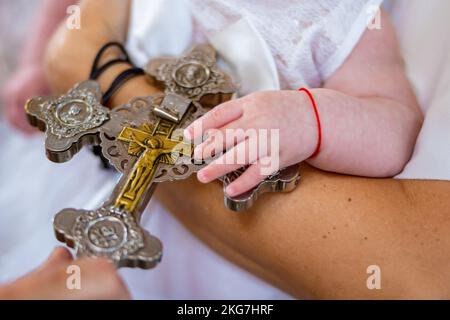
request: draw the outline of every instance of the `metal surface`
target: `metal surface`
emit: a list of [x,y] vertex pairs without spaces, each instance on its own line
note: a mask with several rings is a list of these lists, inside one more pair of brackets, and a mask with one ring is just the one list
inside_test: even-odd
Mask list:
[[191,104],[191,100],[183,97],[177,94],[167,93],[164,97],[160,105],[156,106],[154,110],[155,115],[173,122],[179,123],[182,119],[187,110]]
[[[182,59],[159,59],[149,64],[150,71],[155,71],[155,77],[166,84],[165,96],[135,98],[123,106],[110,110],[100,105],[101,95],[99,85],[93,81],[86,81],[77,85],[63,96],[46,98],[38,97],[27,102],[26,111],[31,124],[46,132],[45,148],[49,159],[56,162],[67,162],[85,145],[100,145],[104,156],[122,175],[112,193],[99,209],[92,210],[64,209],[55,216],[54,227],[57,238],[75,249],[78,256],[103,256],[109,258],[119,267],[129,267],[152,268],[159,262],[162,256],[162,246],[160,241],[139,226],[140,218],[158,183],[186,178],[204,167],[205,163],[196,163],[192,158],[193,145],[184,142],[182,132],[188,125],[208,111],[210,107],[230,97],[236,89],[229,77],[215,67],[215,53],[211,46],[203,45],[192,48]],[[251,206],[260,194],[271,191],[291,191],[298,181],[298,169],[291,167],[264,181],[252,191],[235,198],[225,197],[225,205],[232,210],[241,211]],[[221,178],[225,186],[241,174],[243,169]],[[205,107],[203,97],[223,95],[219,99],[209,99]]]
[[[227,96],[223,94],[233,94],[238,90],[231,80],[230,76],[219,70],[216,66],[216,54],[214,48],[207,44],[196,46],[190,50],[180,59],[168,57],[160,58],[150,61],[146,68],[146,72],[162,86],[166,95],[176,94],[200,102],[205,107],[197,113],[197,117],[201,116],[210,108],[231,98],[231,95]],[[258,186],[242,195],[235,197],[229,197],[224,193],[224,202],[226,207],[231,210],[239,212],[244,211],[253,205],[259,196],[267,192],[288,192],[293,190],[299,181],[299,165],[293,166],[282,170],[261,182]],[[224,184],[224,190],[229,183],[239,177],[245,169],[243,168],[226,175],[220,179]],[[217,98],[206,101],[202,98],[206,95],[214,94]]]
[[150,125],[145,124],[137,128],[128,127],[124,127],[118,137],[118,140],[123,141],[129,144],[129,149],[128,154],[139,157],[134,166],[124,186],[116,200],[115,206],[123,208],[131,213],[135,210],[139,200],[151,184],[156,170],[159,164],[175,165],[178,158],[181,156],[191,157],[193,150],[192,145],[170,137],[175,127],[175,123],[161,119],[154,127]]
[[56,236],[58,240],[65,243],[76,250],[77,256],[90,256],[107,257],[119,267],[137,267],[145,269],[152,268],[161,260],[162,254],[162,245],[159,240],[140,227],[133,216],[127,212],[112,206],[104,205],[98,209],[90,211],[70,209],[64,209],[55,216],[54,221],[54,227]]
[[64,162],[70,160],[85,144],[92,144],[97,142],[98,128],[109,119],[109,110],[100,104],[101,96],[100,86],[94,81],[85,81],[76,86],[66,94],[60,97],[39,97],[31,99],[27,102],[25,108],[30,124],[35,126],[46,133],[45,145],[48,158],[54,162]]
[[[216,53],[213,47],[207,43],[195,46],[189,50],[180,58],[167,57],[159,58],[150,61],[146,67],[146,72],[153,78],[163,87],[166,94],[175,93],[179,95],[190,99],[194,101],[199,101],[206,95],[220,96],[225,95],[222,99],[226,99],[236,92],[237,88],[229,75],[217,68],[216,63]],[[216,104],[221,103],[218,99]]]
[[290,192],[296,187],[300,180],[299,169],[299,165],[293,165],[282,170],[270,176],[264,180],[256,187],[236,197],[228,197],[225,192],[226,187],[239,177],[246,170],[244,169],[237,170],[219,179],[223,182],[224,198],[224,203],[226,207],[235,212],[241,212],[246,210],[251,207],[262,194],[270,192]]
[[[139,98],[134,99],[127,104],[111,111],[100,105],[101,95],[99,85],[93,81],[87,81],[77,85],[63,96],[46,98],[38,97],[27,102],[26,110],[31,124],[46,132],[46,152],[50,160],[57,162],[69,161],[84,145],[93,144],[102,146],[102,154],[123,174],[111,195],[100,208],[93,210],[64,209],[54,218],[54,227],[57,238],[75,249],[77,256],[101,256],[108,257],[119,267],[125,266],[130,267],[151,268],[160,261],[162,254],[162,246],[160,241],[139,227],[140,217],[156,187],[156,182],[183,179],[202,168],[203,164],[195,164],[192,160],[192,144],[182,142],[182,129],[207,111],[196,99],[192,100],[173,92],[162,96]],[[175,74],[187,85],[191,75],[182,76],[182,70],[192,70],[184,67]],[[215,87],[209,91],[205,86],[197,96],[218,91]],[[212,85],[207,78],[201,85]],[[227,87],[233,87],[231,83]]]
[[[147,203],[140,203],[140,207],[134,206],[129,208],[117,204],[118,195],[125,188],[128,177],[135,173],[140,164],[137,154],[127,153],[125,158],[116,153],[106,152],[104,156],[114,155],[122,165],[123,175],[110,198],[100,208],[90,211],[70,209],[63,210],[54,218],[54,227],[57,238],[75,248],[77,256],[104,256],[110,258],[118,267],[125,266],[147,268],[153,267],[160,259],[162,254],[162,245],[157,239],[141,229],[138,225],[140,214],[145,207]],[[33,121],[31,123],[46,131],[46,144],[47,154],[52,156],[55,161],[67,161],[85,144],[100,144],[104,138],[108,141],[110,148],[125,149],[125,142],[117,139],[124,128],[156,124],[159,120],[152,114],[153,100],[149,98],[138,104],[133,102],[116,110],[111,111],[98,105],[99,94],[98,86],[91,82],[86,82],[77,86],[67,94],[59,98],[44,99],[40,98],[29,100],[26,110]],[[90,112],[96,107],[101,110],[105,120],[101,122],[93,122],[86,126],[87,121],[71,121],[71,117],[78,117],[78,112],[69,112],[63,125],[70,126],[70,135],[55,123],[58,107],[68,105],[81,96],[96,96],[97,100],[88,100],[84,109]],[[152,190],[146,186],[146,191],[151,194]],[[93,119],[88,116],[86,111],[86,119]],[[65,156],[54,156],[62,153]],[[57,127],[58,134],[54,133]]]

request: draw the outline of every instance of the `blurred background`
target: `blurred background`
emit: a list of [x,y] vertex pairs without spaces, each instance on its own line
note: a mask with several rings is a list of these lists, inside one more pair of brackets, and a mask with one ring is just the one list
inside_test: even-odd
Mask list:
[[[10,127],[4,119],[4,110],[3,99],[0,99],[0,147],[1,151],[0,156],[0,248],[0,283],[8,280],[14,276],[6,270],[11,270],[6,266],[10,258],[7,256],[17,248],[17,244],[21,242],[20,237],[24,237],[26,233],[18,232],[18,237],[14,236],[18,229],[13,227],[15,218],[18,222],[27,220],[15,214],[19,211],[14,210],[14,203],[17,199],[4,191],[13,187],[15,181],[3,181],[6,179],[15,179],[8,172],[7,168],[11,157],[5,154],[10,152],[14,152],[14,148],[26,145],[26,138]],[[0,0],[0,92],[2,91],[5,83],[17,66],[21,50],[28,30],[32,22],[33,16],[40,3],[40,0]],[[33,218],[31,224],[22,226],[25,232],[31,232],[30,227],[37,222]],[[17,277],[22,270],[18,270]],[[25,201],[26,196],[22,197]]]
[[[86,183],[99,190],[107,183],[108,174],[99,170],[99,161],[88,151],[82,151],[78,157],[79,161],[58,165],[48,161],[45,155],[43,134],[34,129],[34,135],[26,135],[11,127],[4,117],[3,99],[0,99],[0,284],[16,278],[31,270],[43,262],[54,247],[59,244],[54,238],[52,227],[52,216],[62,209],[54,199],[60,199],[71,207],[84,207],[92,198],[92,192],[81,186]],[[0,92],[2,91],[7,80],[13,73],[18,64],[27,34],[31,29],[42,0],[0,0]],[[67,185],[67,189],[52,184],[62,176],[61,185]]]
[[17,61],[20,53],[26,33],[32,21],[33,15],[40,4],[40,0],[0,0],[0,84],[0,88],[4,86],[5,81],[14,69],[18,61]]

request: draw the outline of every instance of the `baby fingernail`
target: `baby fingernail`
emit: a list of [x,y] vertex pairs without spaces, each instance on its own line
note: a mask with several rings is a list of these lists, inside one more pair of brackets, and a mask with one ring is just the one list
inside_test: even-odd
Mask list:
[[236,191],[234,187],[232,186],[228,186],[225,191],[227,195],[232,197],[233,196],[234,196]]
[[189,126],[188,128],[186,128],[183,132],[185,138],[189,140],[193,139],[192,138],[192,135],[190,131],[190,130]]
[[205,183],[207,182],[207,173],[203,170],[202,170],[197,173],[197,177],[200,182]]
[[197,146],[194,150],[194,159],[198,160],[202,160],[202,149],[199,144],[199,146]]

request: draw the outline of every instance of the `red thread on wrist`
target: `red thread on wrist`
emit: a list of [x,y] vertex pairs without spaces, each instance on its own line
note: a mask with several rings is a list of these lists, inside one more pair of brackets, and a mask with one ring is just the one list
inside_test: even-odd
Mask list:
[[309,90],[305,88],[299,88],[298,91],[302,91],[306,93],[308,96],[312,104],[317,124],[318,134],[318,140],[316,148],[314,152],[311,156],[310,159],[316,157],[319,153],[321,148],[322,140],[322,131],[320,118],[319,114],[318,109],[313,96]]

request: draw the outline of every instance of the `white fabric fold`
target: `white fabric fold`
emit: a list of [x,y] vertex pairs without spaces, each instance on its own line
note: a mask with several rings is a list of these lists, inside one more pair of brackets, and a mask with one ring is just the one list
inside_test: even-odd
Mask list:
[[209,42],[213,45],[220,56],[232,69],[235,73],[240,85],[239,95],[246,95],[253,92],[265,90],[276,90],[280,89],[280,85],[277,71],[274,59],[265,41],[255,29],[252,25],[249,20],[244,18],[233,24],[209,39]]

